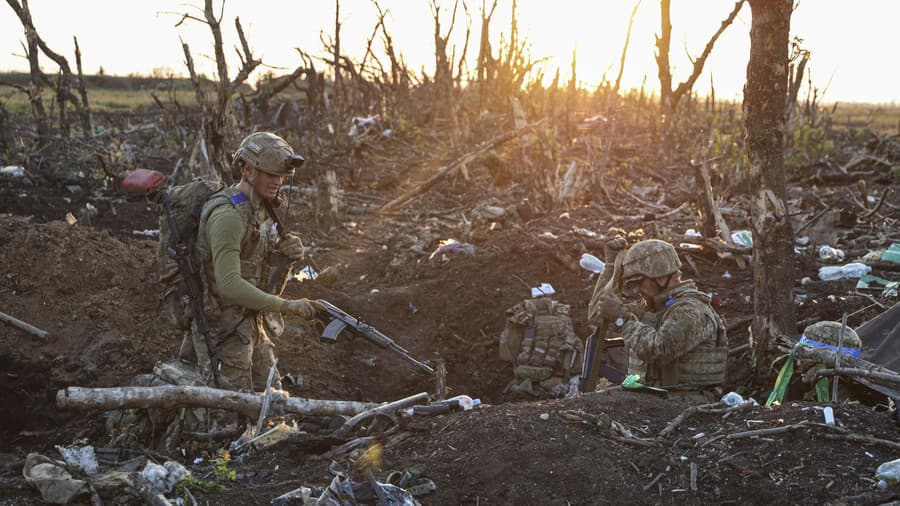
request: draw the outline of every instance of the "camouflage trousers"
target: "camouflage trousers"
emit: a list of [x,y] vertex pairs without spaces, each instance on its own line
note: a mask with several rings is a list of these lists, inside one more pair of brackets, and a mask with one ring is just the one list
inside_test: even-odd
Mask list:
[[[217,342],[215,346],[216,359],[220,364],[220,373],[221,387],[225,389],[248,392],[264,390],[270,369],[275,365],[275,346],[267,334],[262,314],[258,314],[254,317],[245,319],[233,332]],[[214,386],[204,337],[195,331],[186,334],[180,350],[180,359],[192,362],[195,361],[202,370],[209,386]],[[276,369],[271,387],[281,389],[280,375]]]

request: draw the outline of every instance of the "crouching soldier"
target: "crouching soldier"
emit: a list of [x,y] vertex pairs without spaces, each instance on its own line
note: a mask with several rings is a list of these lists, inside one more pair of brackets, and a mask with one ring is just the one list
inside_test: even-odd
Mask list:
[[681,279],[681,262],[673,246],[661,240],[645,240],[635,244],[621,255],[621,284],[623,294],[640,296],[640,303],[625,305],[618,295],[601,294],[589,306],[589,319],[595,323],[601,320],[624,322],[621,331],[628,357],[628,374],[640,375],[642,383],[652,386],[691,390],[709,389],[724,383],[726,375],[727,345],[724,322],[711,306],[709,296],[699,291],[693,281]]

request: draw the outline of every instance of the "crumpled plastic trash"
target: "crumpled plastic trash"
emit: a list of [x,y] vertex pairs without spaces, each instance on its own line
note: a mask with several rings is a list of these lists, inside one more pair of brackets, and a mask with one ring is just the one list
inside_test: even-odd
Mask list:
[[23,473],[25,480],[31,485],[37,488],[41,495],[43,501],[53,504],[66,504],[75,497],[90,491],[88,482],[73,478],[63,462],[55,461],[37,453],[30,453],[26,458]]
[[357,117],[352,117],[352,124],[349,130],[347,135],[351,137],[355,137],[364,131],[366,127],[371,126],[377,126],[378,122],[378,117]]
[[[394,485],[376,481],[360,483],[352,481],[336,462],[332,462],[330,469],[335,476],[329,486],[324,490],[312,486],[301,487],[276,498],[271,502],[272,506],[310,505],[325,506],[353,506],[367,504],[378,504],[384,506],[421,506],[409,491]],[[378,490],[373,489],[377,486]]]
[[697,238],[702,238],[702,233],[692,228],[688,228],[684,233],[684,237]]
[[11,178],[22,178],[26,176],[25,172],[23,167],[19,166],[6,166],[0,169],[0,175]]
[[732,242],[736,245],[748,248],[752,248],[753,244],[752,237],[752,233],[748,230],[740,230],[732,233],[731,236]]
[[471,255],[475,253],[476,249],[474,245],[460,242],[454,239],[447,239],[439,242],[438,247],[434,250],[428,258],[431,259],[438,255],[448,253],[462,253]]
[[[721,398],[721,402],[725,404],[730,407],[734,407],[744,403],[745,399],[741,395],[733,391],[726,394]],[[752,402],[753,406],[758,406],[758,403],[752,398],[745,400],[751,402]]]
[[625,377],[621,384],[622,388],[627,389],[638,390],[642,389],[657,393],[666,394],[668,393],[667,390],[660,388],[648,386],[640,383],[640,375],[632,374]]
[[182,465],[174,461],[167,461],[162,465],[148,461],[140,475],[157,490],[164,493],[170,493],[178,483],[190,476],[190,472]]
[[94,447],[89,445],[83,446],[74,445],[69,447],[55,446],[60,453],[69,469],[75,471],[79,471],[90,477],[96,475],[99,469],[99,465],[95,453]]
[[552,295],[556,293],[554,288],[548,283],[541,283],[540,286],[531,288],[531,298],[538,298],[542,296],[547,296]]

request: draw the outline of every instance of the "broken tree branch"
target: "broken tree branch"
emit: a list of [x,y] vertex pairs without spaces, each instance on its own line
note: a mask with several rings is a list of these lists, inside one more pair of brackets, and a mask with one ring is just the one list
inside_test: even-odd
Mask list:
[[483,143],[471,151],[459,157],[449,164],[444,166],[437,171],[430,178],[381,207],[377,213],[384,214],[390,213],[402,206],[410,200],[426,192],[445,177],[451,174],[462,166],[472,161],[478,156],[492,149],[526,133],[545,121],[541,120],[515,130],[500,135]]
[[900,375],[862,369],[850,368],[838,368],[833,369],[823,369],[810,372],[814,377],[829,376],[840,376],[852,378],[858,378],[860,377],[873,380],[877,382],[886,382],[900,387]]
[[28,333],[46,340],[50,336],[48,332],[24,322],[5,313],[0,312],[0,320]]

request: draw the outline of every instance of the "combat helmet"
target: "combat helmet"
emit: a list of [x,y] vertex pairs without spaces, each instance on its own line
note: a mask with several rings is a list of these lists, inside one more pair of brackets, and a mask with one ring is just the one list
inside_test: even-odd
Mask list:
[[625,254],[622,265],[623,269],[622,278],[624,282],[635,281],[641,277],[658,278],[674,274],[681,268],[681,262],[673,246],[665,241],[653,239],[649,239],[634,244]]
[[[829,349],[833,351],[837,351],[840,338],[841,324],[833,321],[820,321],[807,326],[804,330],[801,342],[807,343],[815,347],[820,347]],[[845,354],[856,357],[860,357],[860,350],[862,345],[861,340],[857,333],[852,329],[848,327],[844,331],[844,336],[841,351]]]
[[272,175],[283,176],[291,176],[296,168],[300,167],[304,161],[303,157],[294,153],[293,148],[282,138],[272,133],[266,132],[257,132],[246,137],[240,144],[233,156],[233,164],[236,164],[238,160],[242,160],[252,167]]

